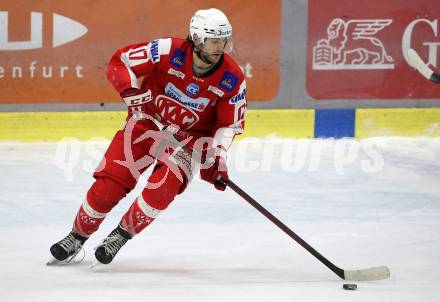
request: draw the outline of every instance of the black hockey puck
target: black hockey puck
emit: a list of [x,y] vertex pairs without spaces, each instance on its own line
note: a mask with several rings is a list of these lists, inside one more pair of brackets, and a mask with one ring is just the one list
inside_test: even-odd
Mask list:
[[355,284],[343,284],[343,289],[346,290],[355,290],[357,289],[357,285]]

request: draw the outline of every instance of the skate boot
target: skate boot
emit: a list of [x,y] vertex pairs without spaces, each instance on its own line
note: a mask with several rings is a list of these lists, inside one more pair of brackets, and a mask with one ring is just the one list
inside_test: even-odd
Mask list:
[[67,236],[60,241],[56,243],[51,246],[50,251],[53,257],[58,261],[64,261],[67,263],[71,262],[77,255],[81,250],[84,243],[88,238],[79,235],[71,231]]
[[95,256],[98,261],[103,264],[109,264],[113,259],[121,248],[127,241],[133,237],[132,235],[123,229],[119,226],[111,232],[103,241],[101,244],[97,246],[95,252]]

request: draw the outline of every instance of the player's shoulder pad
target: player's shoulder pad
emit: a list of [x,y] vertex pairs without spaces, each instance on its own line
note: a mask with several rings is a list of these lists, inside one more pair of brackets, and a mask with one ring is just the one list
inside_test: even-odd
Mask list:
[[191,45],[186,39],[178,38],[171,38],[172,40],[169,62],[170,66],[174,68],[182,68],[184,65],[187,58],[191,55],[192,51]]
[[233,58],[226,54],[224,56],[224,60],[222,65],[221,70],[222,75],[218,84],[218,86],[228,94],[232,94],[236,92],[241,84],[245,81],[245,77],[243,72]]
[[219,82],[218,87],[225,92],[226,96],[231,104],[234,104],[240,101],[245,101],[246,89],[246,85],[245,76],[243,72],[239,66],[232,57],[226,54],[225,53],[224,58],[223,65],[221,69],[222,74]]

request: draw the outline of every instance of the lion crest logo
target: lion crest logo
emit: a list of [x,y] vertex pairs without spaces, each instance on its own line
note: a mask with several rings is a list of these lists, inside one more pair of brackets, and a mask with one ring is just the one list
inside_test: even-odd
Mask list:
[[376,37],[376,34],[394,21],[390,19],[364,20],[353,20],[345,21],[337,17],[331,21],[327,28],[327,39],[322,39],[317,42],[313,49],[313,70],[331,70],[354,69],[394,69],[394,59],[388,54],[382,41]]

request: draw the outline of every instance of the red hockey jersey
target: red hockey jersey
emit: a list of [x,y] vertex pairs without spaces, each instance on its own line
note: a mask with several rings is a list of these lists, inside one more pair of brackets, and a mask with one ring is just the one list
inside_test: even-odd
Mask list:
[[[125,47],[116,52],[108,65],[107,76],[115,88],[119,93],[129,88],[139,88],[138,79],[142,78],[140,88],[150,88],[154,97],[144,105],[147,113],[160,116],[162,120],[169,124],[173,124],[198,137],[203,136],[213,137],[228,149],[234,135],[243,133],[246,105],[246,84],[243,72],[232,58],[225,53],[218,67],[202,77],[197,77],[193,72],[193,43],[184,39],[172,38],[164,38]],[[224,136],[230,136],[229,140]]]

